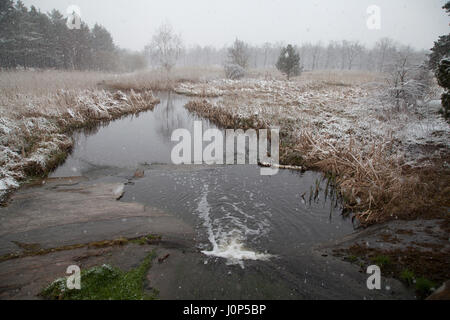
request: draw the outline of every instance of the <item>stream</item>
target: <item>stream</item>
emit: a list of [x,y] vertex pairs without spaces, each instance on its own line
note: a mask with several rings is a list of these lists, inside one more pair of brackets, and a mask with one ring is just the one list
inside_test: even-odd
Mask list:
[[[281,170],[275,176],[260,176],[260,167],[252,165],[172,165],[170,157],[173,146],[171,135],[175,129],[184,128],[192,131],[194,121],[201,120],[204,128],[216,128],[209,121],[200,119],[188,112],[184,107],[190,98],[171,93],[159,93],[161,102],[154,110],[120,119],[90,131],[80,132],[75,135],[75,148],[64,164],[53,173],[51,177],[67,177],[78,176],[93,177],[120,176],[124,170],[145,170],[145,176],[139,179],[132,179],[126,186],[121,202],[138,202],[165,211],[195,228],[195,255],[187,256],[172,268],[175,275],[167,276],[161,266],[156,268],[163,280],[157,280],[152,284],[161,290],[161,298],[174,299],[290,299],[355,298],[362,299],[374,294],[367,291],[365,275],[358,273],[358,268],[334,258],[323,256],[314,252],[313,248],[322,243],[331,243],[354,232],[351,221],[342,216],[340,207],[319,173]],[[310,193],[318,187],[320,191],[314,198]]]

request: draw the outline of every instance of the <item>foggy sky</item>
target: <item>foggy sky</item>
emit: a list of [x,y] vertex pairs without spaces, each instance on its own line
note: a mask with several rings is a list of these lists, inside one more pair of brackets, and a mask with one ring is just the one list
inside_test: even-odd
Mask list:
[[[437,37],[448,33],[450,19],[441,8],[445,4],[446,0],[219,0],[50,0],[23,0],[26,6],[34,5],[45,12],[55,8],[65,14],[68,5],[78,5],[82,12],[82,19],[92,27],[96,22],[103,25],[112,33],[115,43],[121,47],[141,51],[149,41],[155,29],[163,22],[170,22],[183,39],[187,46],[196,44],[220,47],[231,44],[236,37],[252,44],[259,45],[264,43],[281,41],[285,43],[300,44],[308,42],[315,43],[320,41],[324,44],[331,40],[358,40],[371,47],[380,37],[389,37],[419,49],[430,49]],[[381,30],[369,30],[366,25],[368,17],[366,10],[371,4],[381,7]]]

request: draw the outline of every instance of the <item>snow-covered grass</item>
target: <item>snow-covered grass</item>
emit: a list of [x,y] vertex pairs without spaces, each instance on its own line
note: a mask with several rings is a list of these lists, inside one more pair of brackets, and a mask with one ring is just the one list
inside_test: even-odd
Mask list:
[[112,92],[97,88],[96,84],[103,79],[114,76],[92,73],[49,71],[42,72],[5,72],[0,74],[0,199],[10,190],[18,187],[20,181],[30,175],[44,174],[55,167],[65,156],[72,146],[71,131],[76,128],[119,117],[123,115],[153,108],[157,102],[151,91],[144,91],[137,93],[131,91],[125,94],[120,91]]
[[[243,124],[255,127],[281,126],[282,134],[281,161],[285,164],[302,165],[324,171],[335,180],[345,200],[346,208],[356,212],[362,223],[372,223],[400,217],[404,218],[439,212],[440,207],[449,205],[448,183],[450,175],[448,165],[450,137],[450,125],[437,113],[436,102],[399,111],[382,97],[384,88],[381,75],[360,74],[356,76],[350,73],[338,75],[334,74],[329,78],[320,72],[315,79],[311,74],[293,81],[248,79],[239,81],[225,80],[215,80],[199,83],[182,83],[176,88],[177,92],[200,97],[187,105],[188,109],[212,120],[225,127],[237,127]],[[208,97],[221,97],[211,102]]]

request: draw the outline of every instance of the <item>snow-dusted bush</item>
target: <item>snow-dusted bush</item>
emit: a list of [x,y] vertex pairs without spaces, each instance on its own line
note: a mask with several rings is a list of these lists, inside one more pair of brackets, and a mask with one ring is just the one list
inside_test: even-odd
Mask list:
[[387,92],[387,96],[398,109],[406,109],[409,107],[413,107],[418,105],[419,101],[423,101],[428,99],[431,92],[432,80],[432,75],[425,64],[419,65],[415,65],[411,63],[406,55],[399,58],[395,64],[393,65],[387,81],[389,85]]
[[242,79],[245,75],[245,69],[240,66],[236,64],[229,64],[225,65],[225,74],[227,79],[236,80]]
[[245,69],[248,67],[250,58],[249,50],[249,46],[245,42],[238,39],[237,38],[233,44],[233,46],[228,49],[228,62],[231,64],[239,65],[241,67]]

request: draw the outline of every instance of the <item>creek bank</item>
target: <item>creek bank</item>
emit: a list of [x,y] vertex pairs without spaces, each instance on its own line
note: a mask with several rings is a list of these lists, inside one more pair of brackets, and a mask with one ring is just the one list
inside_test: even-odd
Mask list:
[[378,265],[381,269],[383,277],[395,278],[402,282],[413,291],[418,299],[423,299],[432,293],[450,278],[450,258],[449,226],[447,220],[423,220],[419,219],[412,221],[393,221],[373,226],[349,236],[334,244],[318,246],[319,251],[342,259],[360,268],[360,272],[364,273],[369,265]]
[[131,114],[153,109],[160,102],[153,95],[151,91],[136,93],[132,90],[128,93],[101,90],[67,91],[61,90],[56,93],[45,98],[45,103],[38,98],[28,97],[28,108],[17,108],[18,111],[0,110],[0,131],[1,135],[0,144],[0,204],[6,205],[7,197],[24,181],[30,178],[45,176],[63,162],[72,149],[73,145],[72,133],[78,129],[96,126],[102,122],[109,121]]
[[[125,202],[129,197],[134,196],[132,190],[148,180],[155,184],[155,174],[163,170],[156,168],[146,170],[143,178],[133,178],[135,168],[107,176],[99,175],[94,178],[73,178],[47,179],[45,183],[23,188],[14,194],[12,204],[2,210],[0,233],[0,252],[20,254],[0,262],[0,299],[38,299],[37,294],[57,278],[64,276],[68,265],[78,265],[83,271],[106,263],[127,272],[138,267],[152,251],[156,250],[156,257],[144,283],[144,292],[150,293],[157,288],[161,299],[307,299],[317,298],[332,299],[347,298],[394,299],[411,298],[398,282],[388,280],[393,290],[380,292],[368,292],[365,286],[366,275],[358,273],[353,266],[332,257],[324,257],[299,248],[291,248],[292,256],[277,257],[270,261],[246,261],[244,269],[237,265],[227,265],[223,259],[203,256],[196,240],[199,235],[190,226],[163,211],[139,203]],[[126,187],[123,200],[117,201],[116,189],[126,182],[135,183]],[[145,240],[148,234],[161,235],[161,239],[154,242]],[[212,168],[205,168],[201,172],[208,173]],[[193,169],[185,168],[191,176]]]

